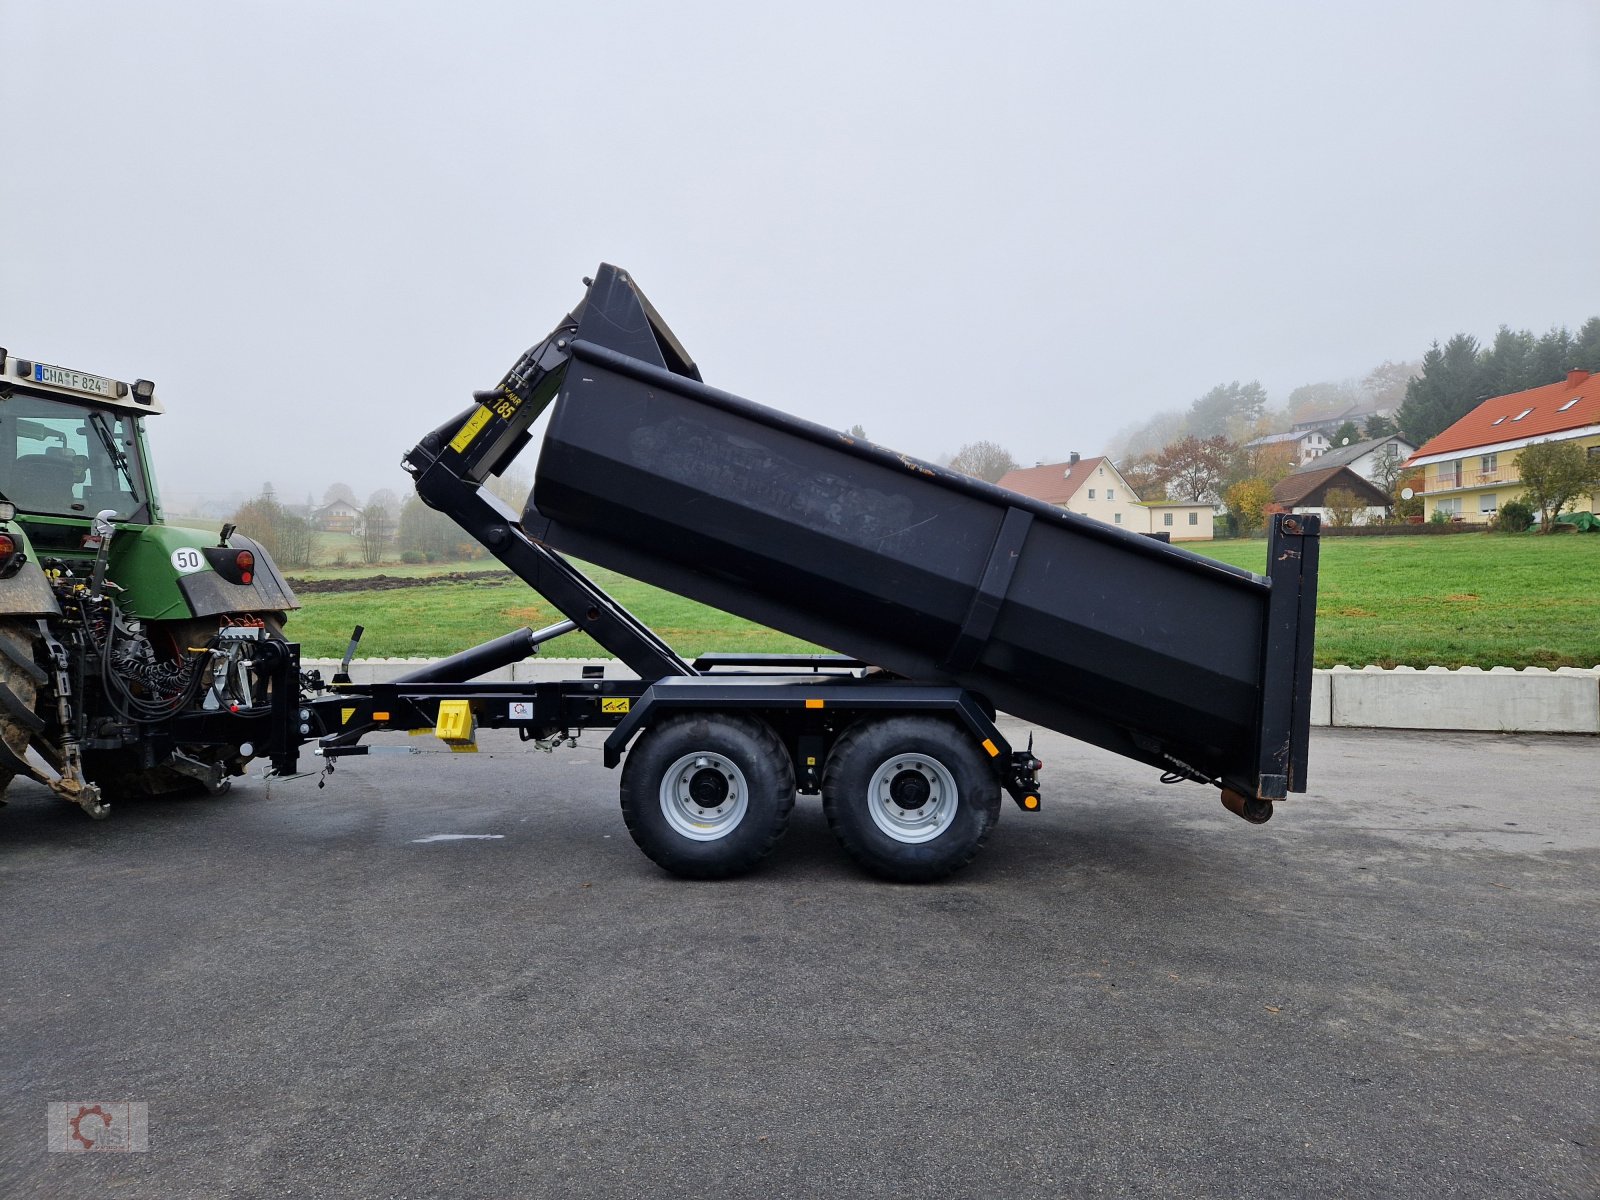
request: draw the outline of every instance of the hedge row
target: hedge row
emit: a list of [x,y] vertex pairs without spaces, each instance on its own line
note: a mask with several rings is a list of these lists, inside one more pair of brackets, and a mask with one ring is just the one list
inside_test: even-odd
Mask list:
[[1462,522],[1413,524],[1403,523],[1373,525],[1337,526],[1324,522],[1321,528],[1322,536],[1388,537],[1395,536],[1431,536],[1486,532],[1488,528],[1487,524]]

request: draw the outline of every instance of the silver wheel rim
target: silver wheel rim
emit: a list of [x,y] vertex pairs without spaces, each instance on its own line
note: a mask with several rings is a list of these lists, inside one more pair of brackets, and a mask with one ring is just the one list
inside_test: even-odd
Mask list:
[[896,755],[883,762],[874,773],[868,785],[868,810],[875,827],[899,843],[918,844],[934,840],[951,826],[959,806],[959,792],[951,772],[937,759],[919,753]]
[[748,809],[749,789],[742,771],[734,762],[719,753],[704,751],[686,755],[675,761],[663,775],[659,795],[662,812],[671,828],[680,835],[693,841],[714,841],[731,833],[742,821]]

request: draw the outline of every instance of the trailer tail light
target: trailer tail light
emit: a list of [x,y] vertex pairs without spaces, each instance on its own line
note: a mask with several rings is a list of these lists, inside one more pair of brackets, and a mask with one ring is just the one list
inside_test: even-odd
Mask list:
[[253,552],[247,550],[240,550],[235,558],[235,565],[238,570],[239,582],[243,584],[250,584],[253,578],[254,560]]
[[25,558],[15,538],[9,534],[0,533],[0,578],[8,578],[23,564]]

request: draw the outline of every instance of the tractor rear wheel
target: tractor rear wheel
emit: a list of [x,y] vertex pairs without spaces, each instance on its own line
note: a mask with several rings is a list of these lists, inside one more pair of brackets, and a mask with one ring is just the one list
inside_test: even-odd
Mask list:
[[[39,693],[37,673],[28,671],[23,664],[33,661],[33,648],[38,636],[28,621],[13,618],[0,618],[0,677],[0,736],[0,740],[18,758],[23,757],[31,742],[38,723],[35,714]],[[16,772],[0,764],[0,802]]]

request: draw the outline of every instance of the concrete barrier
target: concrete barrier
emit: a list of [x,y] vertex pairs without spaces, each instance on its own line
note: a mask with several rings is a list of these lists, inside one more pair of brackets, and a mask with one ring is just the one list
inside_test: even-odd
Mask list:
[[[1340,667],[1314,672],[1311,702],[1311,724],[1322,727],[1387,728],[1451,731],[1600,733],[1600,669],[1479,668],[1397,668],[1389,670],[1369,666],[1359,669]],[[585,665],[600,665],[610,678],[632,678],[634,673],[613,659],[544,659],[536,657],[482,676],[485,682],[538,682],[580,677]],[[433,660],[421,659],[355,659],[350,676],[358,684],[390,681]],[[320,670],[326,680],[338,669],[338,659],[306,659],[303,668]]]
[[1440,667],[1383,669],[1369,666],[1358,670],[1339,666],[1326,673],[1330,695],[1329,721],[1333,726],[1463,731],[1600,733],[1600,669],[1493,668],[1487,671],[1470,667],[1451,670]]

